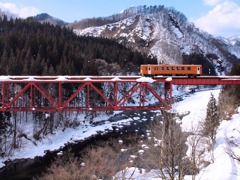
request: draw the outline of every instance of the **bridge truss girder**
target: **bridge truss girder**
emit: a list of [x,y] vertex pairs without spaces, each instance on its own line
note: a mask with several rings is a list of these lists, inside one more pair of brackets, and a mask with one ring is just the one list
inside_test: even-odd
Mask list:
[[[153,87],[154,83],[144,82],[138,82],[135,80],[113,81],[103,79],[99,81],[85,80],[66,81],[40,80],[41,81],[33,80],[16,80],[4,81],[0,82],[0,112],[18,112],[22,111],[29,112],[50,112],[77,111],[81,112],[86,111],[110,111],[133,110],[153,110],[170,109],[172,102],[172,86],[171,82],[161,82],[162,86],[162,90],[157,90]],[[154,101],[154,105],[150,103],[147,97],[151,97]],[[160,83],[156,81],[155,86],[160,85]]]
[[[0,112],[34,111],[39,112],[52,112],[75,111],[105,111],[128,110],[166,110],[171,109],[172,101],[172,85],[227,85],[240,84],[240,76],[201,76],[196,78],[180,77],[178,76],[169,78],[162,76],[151,78],[147,78],[139,76],[120,76],[118,77],[112,76],[34,76],[0,76]],[[149,103],[149,98],[155,99]]]

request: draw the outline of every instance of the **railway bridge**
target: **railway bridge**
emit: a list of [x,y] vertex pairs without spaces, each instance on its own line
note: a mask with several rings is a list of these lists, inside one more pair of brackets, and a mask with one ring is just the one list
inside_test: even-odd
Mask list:
[[[107,111],[130,110],[149,110],[170,109],[172,104],[172,85],[228,85],[240,84],[240,76],[202,76],[195,78],[190,78],[183,76],[175,76],[171,77],[161,76],[157,76],[153,78],[138,76],[0,76],[0,112],[18,112],[23,111],[27,112],[31,111],[40,112],[52,112],[75,111]],[[148,101],[147,96],[151,96],[155,100],[156,104],[152,104]]]

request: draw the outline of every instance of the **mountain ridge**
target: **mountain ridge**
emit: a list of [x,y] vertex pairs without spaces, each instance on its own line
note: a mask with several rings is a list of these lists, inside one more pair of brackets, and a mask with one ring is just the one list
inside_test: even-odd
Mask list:
[[46,13],[42,13],[32,17],[35,20],[41,23],[49,23],[54,25],[58,25],[70,28],[79,36],[84,36],[103,37],[111,39],[115,39],[118,43],[122,44],[127,47],[145,54],[151,57],[155,56],[158,60],[158,63],[184,63],[184,55],[189,55],[194,53],[201,54],[205,57],[209,57],[209,54],[218,58],[213,59],[215,60],[207,58],[209,62],[213,64],[218,69],[218,74],[222,74],[222,69],[226,69],[224,73],[230,72],[233,63],[239,62],[240,56],[240,42],[239,34],[230,38],[219,37],[215,37],[195,27],[193,23],[188,21],[188,20],[184,14],[172,8],[168,8],[160,5],[158,6],[145,6],[131,7],[124,10],[120,13],[105,17],[90,18],[81,20],[73,23],[67,23],[57,18],[55,18]]
[[68,23],[60,19],[54,17],[46,13],[40,13],[42,14],[38,14],[35,16],[29,17],[32,18],[37,21],[41,23],[49,23],[53,25],[55,25],[66,26]]
[[[234,47],[230,42],[230,41],[224,38],[217,38],[195,27],[195,25],[187,20],[184,14],[172,8],[166,8],[163,6],[152,6],[150,7],[142,6],[140,7],[132,7],[127,10],[124,10],[121,14],[117,14],[104,18],[96,18],[93,20],[102,19],[100,20],[115,18],[116,21],[100,25],[83,28],[83,26],[77,27],[75,23],[72,26],[75,33],[80,36],[86,36],[103,37],[112,39],[116,39],[119,43],[138,51],[145,53],[150,56],[154,56],[158,58],[158,63],[184,63],[183,55],[195,53],[203,54],[206,58],[208,54],[213,54],[217,57],[216,61],[208,59],[209,62],[213,63],[215,67],[224,66],[225,68],[225,72],[229,72],[233,63],[238,62],[240,55],[240,46]],[[88,21],[92,23],[92,19],[86,19],[77,23],[81,25],[81,22],[87,24]]]

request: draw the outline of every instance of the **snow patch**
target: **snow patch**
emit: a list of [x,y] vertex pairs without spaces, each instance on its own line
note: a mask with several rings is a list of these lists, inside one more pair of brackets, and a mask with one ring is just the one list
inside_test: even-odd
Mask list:
[[57,76],[59,77],[55,80],[59,80],[59,81],[68,79],[68,77],[66,76]]
[[169,78],[166,78],[167,83],[168,82],[172,81],[172,77],[167,77]]
[[36,79],[34,77],[30,77],[26,80],[32,81]]
[[11,79],[7,76],[0,76],[0,81],[9,81]]
[[119,81],[122,80],[118,77],[115,77],[111,80],[115,81]]
[[138,82],[146,82],[153,83],[155,80],[149,77],[142,77],[136,80]]
[[89,77],[88,77],[83,80],[85,81],[89,81],[93,80]]

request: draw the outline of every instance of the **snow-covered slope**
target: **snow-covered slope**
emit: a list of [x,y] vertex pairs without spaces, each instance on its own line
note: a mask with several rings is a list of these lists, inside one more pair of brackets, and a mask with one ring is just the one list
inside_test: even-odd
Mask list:
[[[229,150],[232,149],[235,155],[239,158],[239,147],[230,147],[228,140],[233,141],[239,143],[240,132],[239,123],[240,114],[239,110],[238,113],[233,116],[231,120],[223,120],[217,130],[216,138],[216,142],[211,153],[209,150],[202,159],[201,161],[204,162],[204,160],[210,162],[209,164],[200,168],[200,172],[195,176],[187,175],[183,178],[186,180],[190,180],[194,179],[199,180],[226,180],[239,179],[240,173],[238,170],[240,167],[239,160],[232,158],[229,154]],[[179,113],[189,111],[189,114],[184,117],[181,122],[182,129],[188,132],[192,132],[196,133],[199,129],[199,123],[205,119],[206,115],[206,109],[209,98],[211,93],[217,98],[219,94],[220,90],[215,89],[217,90],[213,90],[198,92],[190,96],[185,98],[184,100],[174,104],[174,111],[179,112]],[[148,172],[131,167],[127,169],[127,172],[125,172],[125,178],[130,177],[135,178],[139,180],[148,180],[155,179],[157,176],[156,171],[152,171]],[[206,144],[202,144],[202,146],[198,144],[203,148],[208,146]],[[209,159],[214,158],[211,160]],[[191,109],[188,108],[191,107]]]
[[235,55],[240,59],[240,34],[235,36],[234,36],[228,39],[230,49],[229,47],[229,50],[230,52]]
[[[157,6],[151,7],[142,6],[138,7],[132,7],[124,11],[120,14],[104,18],[94,19],[96,25],[94,26],[93,19],[84,20],[72,25],[75,33],[79,35],[100,37],[113,38],[126,46],[145,53],[151,56],[156,56],[159,63],[182,63],[182,57],[183,53],[187,54],[196,53],[200,53],[204,55],[211,54],[215,54],[218,58],[217,60],[230,70],[232,62],[237,59],[233,54],[237,55],[234,50],[230,49],[234,47],[229,43],[231,42],[220,38],[216,38],[207,33],[200,30],[192,23],[188,22],[187,18],[181,13],[173,9],[167,8],[163,6]],[[88,27],[86,22],[91,25]]]

